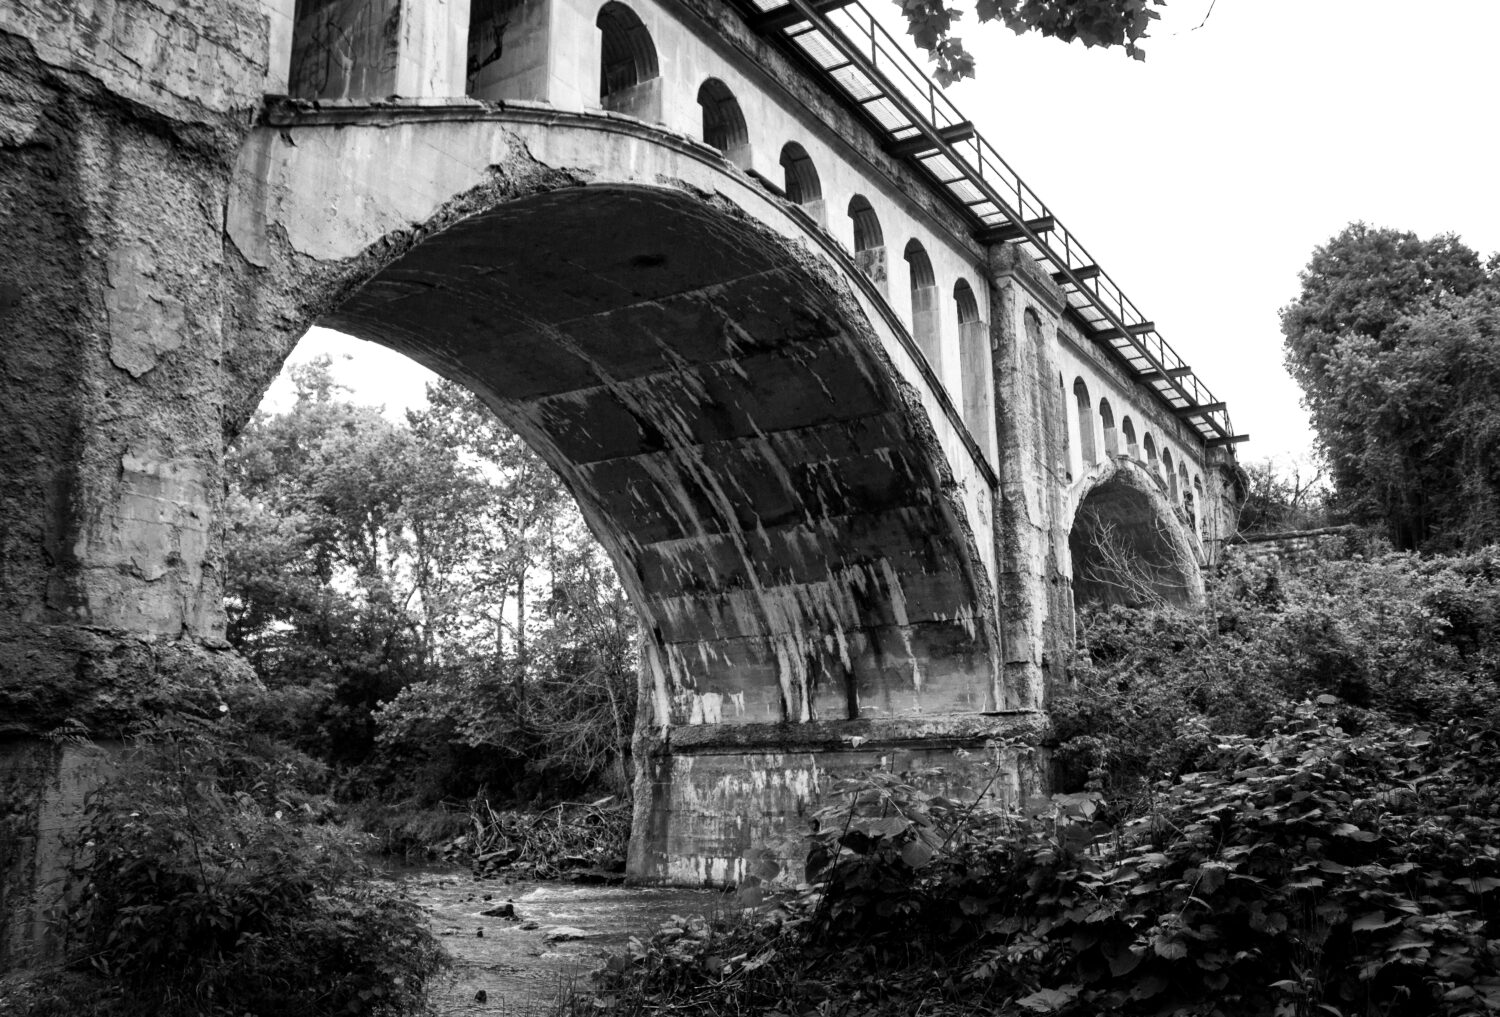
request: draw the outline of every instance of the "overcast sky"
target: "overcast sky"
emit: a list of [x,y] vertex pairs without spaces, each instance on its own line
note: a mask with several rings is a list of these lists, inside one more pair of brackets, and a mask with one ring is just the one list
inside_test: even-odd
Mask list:
[[1454,231],[1484,256],[1500,248],[1500,0],[1170,0],[1147,43],[1144,63],[1121,53],[1014,34],[999,25],[967,26],[959,33],[978,61],[977,78],[949,90],[961,109],[1084,244],[1228,408],[1237,430],[1252,436],[1238,451],[1247,460],[1300,452],[1312,443],[1296,386],[1284,372],[1277,311],[1298,294],[1298,274],[1313,250],[1355,219],[1423,235]]
[[[949,90],[957,104],[1097,259],[1229,409],[1236,429],[1252,438],[1238,449],[1245,460],[1302,455],[1312,442],[1297,390],[1283,369],[1277,310],[1297,295],[1299,271],[1316,247],[1354,219],[1429,235],[1452,230],[1484,256],[1500,248],[1500,73],[1500,0],[1171,0],[1146,47],[1147,61],[1011,32],[1000,25],[961,24],[959,33],[979,63],[977,78]],[[364,401],[400,406],[420,397],[422,376],[378,349],[364,348],[340,373]],[[295,357],[347,346],[329,334],[303,343]]]

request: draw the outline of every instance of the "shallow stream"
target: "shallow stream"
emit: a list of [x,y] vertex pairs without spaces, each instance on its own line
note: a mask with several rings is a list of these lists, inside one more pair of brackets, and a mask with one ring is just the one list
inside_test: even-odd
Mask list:
[[[715,890],[577,885],[559,882],[475,880],[465,868],[407,869],[395,875],[427,913],[433,929],[455,960],[453,971],[434,993],[438,1014],[538,1017],[552,1013],[562,996],[573,987],[588,988],[590,974],[608,952],[624,947],[631,936],[647,937],[672,916],[711,915],[725,908],[729,898]],[[511,903],[515,918],[483,913],[503,908]]]

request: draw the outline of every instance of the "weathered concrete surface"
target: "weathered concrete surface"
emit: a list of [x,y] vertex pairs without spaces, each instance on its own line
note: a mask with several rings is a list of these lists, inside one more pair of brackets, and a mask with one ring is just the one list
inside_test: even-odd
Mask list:
[[1001,627],[1008,687],[1027,693],[1015,706],[1041,708],[1048,685],[1036,679],[1043,673],[1054,682],[1061,678],[1065,654],[1072,644],[1072,606],[1065,551],[1070,520],[1065,513],[1062,496],[1070,479],[1057,447],[1067,432],[1067,419],[1053,380],[1058,371],[1057,326],[1066,305],[1062,292],[1031,260],[1014,247],[999,245],[990,250],[990,267],[997,295],[992,323],[993,369],[1001,483],[996,530]]
[[[609,119],[474,111],[379,114],[340,120],[288,116],[286,128],[257,134],[241,163],[256,166],[258,184],[230,203],[229,234],[247,258],[241,307],[247,338],[232,366],[256,392],[312,317],[394,347],[476,390],[558,470],[606,546],[652,635],[656,724],[801,721],[820,716],[978,711],[1001,705],[985,548],[990,520],[975,512],[969,448],[939,440],[931,425],[954,426],[928,385],[910,337],[893,329],[859,273],[806,252],[807,226],[703,149]],[[307,200],[327,174],[338,174],[363,217],[323,222]],[[432,187],[396,187],[372,166],[441,152]],[[382,232],[425,212],[418,235]],[[468,178],[479,181],[453,203],[438,200]],[[537,249],[568,251],[565,259],[537,259]],[[357,272],[370,279],[351,295],[348,278]]]
[[782,886],[803,882],[809,824],[835,782],[875,769],[904,774],[926,792],[967,801],[983,796],[997,803],[1015,803],[1040,790],[1040,763],[1034,747],[1042,738],[1045,727],[1037,713],[1022,713],[927,720],[836,721],[796,725],[743,725],[723,732],[694,727],[670,728],[641,745],[649,762],[637,789],[639,821],[633,831],[629,872],[634,880],[685,885],[743,884],[750,877]]
[[[21,0],[0,5],[0,224],[8,241],[0,251],[0,636],[0,734],[34,735],[73,721],[101,734],[139,717],[141,710],[242,677],[243,665],[224,649],[217,518],[221,498],[222,215],[234,157],[259,97],[265,72],[264,20],[257,3],[228,0],[117,0],[109,3]],[[5,753],[9,808],[21,831],[6,843],[5,902],[0,908],[0,953],[15,956],[36,939],[38,917],[26,897],[61,864],[57,844],[80,776],[72,760],[22,736]]]
[[0,457],[0,508],[6,523],[0,542],[0,729],[46,731],[68,717],[87,723],[108,722],[128,700],[176,677],[195,685],[202,674],[234,668],[222,649],[223,615],[215,523],[222,492],[220,395],[222,215],[232,164],[265,75],[258,4],[209,2],[80,4],[36,1],[0,8],[0,219],[9,241],[0,255]]
[[87,793],[97,786],[111,761],[108,748],[73,743],[25,739],[0,741],[0,915],[13,918],[0,931],[0,972],[24,969],[49,958],[59,937],[57,904],[63,899],[71,853],[70,835],[79,828]]

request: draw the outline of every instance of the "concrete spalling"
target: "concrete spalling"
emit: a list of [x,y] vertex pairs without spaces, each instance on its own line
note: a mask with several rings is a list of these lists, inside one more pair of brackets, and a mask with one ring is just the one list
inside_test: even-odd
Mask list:
[[1230,445],[1212,444],[1091,330],[1061,286],[1013,242],[985,242],[911,158],[889,150],[865,117],[721,0],[513,0],[7,0],[0,12],[0,322],[0,816],[0,965],[24,963],[53,949],[45,918],[61,899],[65,834],[105,765],[99,750],[53,736],[62,728],[107,741],[144,716],[247,679],[247,666],[223,641],[224,452],[306,328],[319,323],[386,345],[471,388],[557,471],[612,558],[643,625],[632,876],[639,881],[716,884],[800,880],[806,819],[836,778],[870,768],[941,770],[927,785],[954,795],[1021,796],[1044,786],[1045,700],[1071,645],[1076,603],[1156,598],[1189,607],[1201,596],[1201,571],[1231,532],[1240,486]]

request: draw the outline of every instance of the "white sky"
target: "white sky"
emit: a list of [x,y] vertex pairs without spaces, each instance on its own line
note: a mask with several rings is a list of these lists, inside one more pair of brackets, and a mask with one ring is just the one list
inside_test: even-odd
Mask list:
[[[1454,231],[1484,256],[1500,248],[1500,73],[1500,0],[1218,0],[1200,29],[1212,0],[1171,0],[1146,47],[1145,63],[1108,50],[1013,34],[999,24],[959,26],[978,62],[977,78],[948,90],[960,108],[1083,243],[1217,396],[1228,402],[1235,429],[1252,437],[1237,450],[1244,460],[1303,455],[1311,441],[1296,387],[1283,370],[1277,311],[1298,293],[1297,274],[1314,249],[1355,218],[1420,234]],[[357,353],[338,373],[362,401],[400,408],[420,400],[426,371],[390,352],[318,329],[293,354],[298,361],[317,352]],[[272,388],[273,406],[285,400],[289,388],[283,380]]]

